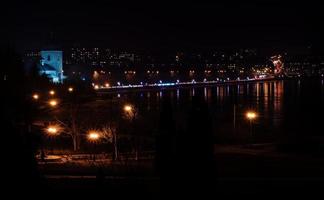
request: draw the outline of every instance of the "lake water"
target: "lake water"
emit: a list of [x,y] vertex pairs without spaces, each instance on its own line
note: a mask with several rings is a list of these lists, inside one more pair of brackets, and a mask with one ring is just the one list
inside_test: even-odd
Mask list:
[[[152,91],[139,91],[110,94],[117,102],[125,102],[133,104],[138,108],[138,115],[146,126],[142,128],[154,132],[158,126],[159,114],[161,111],[161,102],[167,100],[171,102],[173,110],[173,116],[178,130],[185,130],[187,125],[187,118],[192,102],[192,98],[195,96],[199,97],[205,101],[208,107],[208,114],[211,120],[212,130],[217,143],[238,143],[246,141],[251,137],[257,142],[274,142],[281,139],[311,138],[324,136],[323,126],[324,120],[323,116],[324,106],[324,84],[323,79],[303,79],[299,80],[280,80],[253,82],[227,85],[218,85],[202,87],[181,88],[171,89],[164,89]],[[256,111],[257,115],[251,126],[245,115],[248,110]]]

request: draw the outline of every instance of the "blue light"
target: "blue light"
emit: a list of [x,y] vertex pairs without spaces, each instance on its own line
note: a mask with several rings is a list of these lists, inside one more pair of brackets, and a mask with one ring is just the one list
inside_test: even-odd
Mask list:
[[156,85],[160,86],[172,86],[176,84],[174,83],[160,83]]
[[39,73],[42,75],[46,75],[52,82],[57,83],[62,83],[64,78],[63,73],[63,52],[61,51],[40,51],[41,60],[40,63],[39,68]]

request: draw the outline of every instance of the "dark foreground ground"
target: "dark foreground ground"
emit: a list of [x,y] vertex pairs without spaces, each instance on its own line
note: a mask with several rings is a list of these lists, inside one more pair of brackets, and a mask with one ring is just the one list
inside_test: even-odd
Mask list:
[[95,196],[103,194],[108,197],[125,198],[165,199],[171,196],[186,197],[194,197],[192,196],[204,197],[211,196],[211,198],[224,197],[249,197],[260,198],[285,196],[290,197],[310,197],[320,195],[324,189],[324,158],[318,156],[278,153],[273,150],[271,146],[259,148],[248,148],[240,146],[220,146],[216,148],[215,158],[216,156],[215,174],[208,176],[204,176],[197,178],[197,174],[202,174],[189,167],[192,173],[185,170],[186,174],[178,176],[176,172],[172,175],[161,175],[155,172],[153,160],[149,159],[138,161],[116,162],[112,163],[109,159],[86,160],[76,161],[44,163],[38,165],[44,177],[42,191],[51,194],[67,194],[87,196]]

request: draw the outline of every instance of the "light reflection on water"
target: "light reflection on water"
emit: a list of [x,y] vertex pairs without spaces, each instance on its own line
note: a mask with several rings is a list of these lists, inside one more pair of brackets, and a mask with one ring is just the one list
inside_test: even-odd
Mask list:
[[[269,81],[228,85],[206,86],[205,87],[168,89],[167,90],[139,92],[138,95],[144,94],[147,98],[143,100],[148,112],[152,109],[158,108],[163,99],[169,99],[174,107],[174,111],[180,116],[185,116],[187,113],[193,96],[199,96],[207,103],[213,123],[221,124],[221,128],[216,130],[217,133],[232,134],[228,131],[232,131],[233,115],[234,104],[237,114],[236,124],[237,129],[242,130],[246,129],[246,121],[244,118],[244,114],[247,109],[253,109],[259,113],[259,119],[255,122],[255,126],[261,128],[265,138],[267,133],[271,134],[280,130],[287,119],[285,119],[286,106],[290,106],[290,102],[302,98],[301,92],[306,89],[302,87],[303,83],[299,80],[293,81],[287,81],[279,80],[277,81]],[[323,101],[324,99],[324,83],[322,79],[316,83],[322,88],[317,91]],[[235,137],[239,137],[237,134]]]

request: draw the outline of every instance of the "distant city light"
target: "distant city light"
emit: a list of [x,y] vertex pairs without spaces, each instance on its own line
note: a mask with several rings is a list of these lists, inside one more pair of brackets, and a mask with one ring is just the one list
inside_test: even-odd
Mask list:
[[69,87],[68,90],[69,92],[73,92],[74,88],[73,87]]
[[99,73],[96,71],[93,72],[93,77],[94,79],[98,79],[99,77]]
[[55,95],[55,91],[54,90],[50,90],[49,93],[51,96]]

